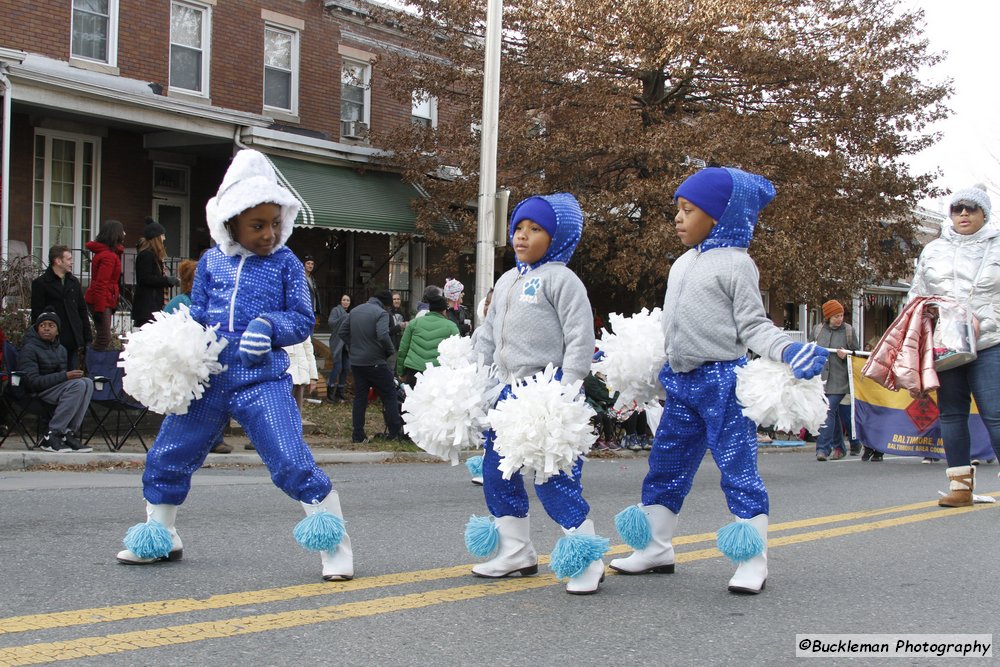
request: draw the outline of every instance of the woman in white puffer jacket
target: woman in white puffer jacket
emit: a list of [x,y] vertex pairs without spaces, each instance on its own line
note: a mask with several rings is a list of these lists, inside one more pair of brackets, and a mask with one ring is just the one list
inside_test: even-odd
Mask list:
[[315,391],[318,378],[318,373],[311,336],[302,342],[295,345],[282,348],[287,352],[289,359],[288,373],[291,375],[293,384],[293,395],[301,412],[307,387],[310,394]]
[[955,192],[950,203],[950,224],[943,224],[941,236],[927,244],[920,255],[908,299],[920,296],[946,296],[968,306],[979,320],[978,357],[969,363],[939,373],[940,387],[938,391],[941,431],[948,465],[949,493],[939,500],[939,505],[951,507],[971,506],[975,469],[971,464],[969,418],[972,395],[989,434],[993,449],[1000,457],[1000,229],[990,224],[991,199],[982,185]]

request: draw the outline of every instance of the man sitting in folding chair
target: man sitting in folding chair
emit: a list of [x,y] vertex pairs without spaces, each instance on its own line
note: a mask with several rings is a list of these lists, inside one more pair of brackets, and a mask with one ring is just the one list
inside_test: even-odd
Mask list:
[[44,312],[39,315],[32,328],[26,331],[24,344],[18,358],[18,368],[29,390],[36,393],[39,399],[55,407],[49,423],[49,430],[39,443],[41,449],[52,452],[88,452],[93,450],[83,445],[76,435],[81,426],[94,390],[93,381],[78,370],[67,370],[67,351],[60,343],[58,335],[61,322],[54,312]]

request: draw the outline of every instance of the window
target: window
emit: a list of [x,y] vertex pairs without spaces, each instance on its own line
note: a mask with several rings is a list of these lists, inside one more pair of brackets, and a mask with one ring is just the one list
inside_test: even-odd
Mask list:
[[282,110],[293,114],[297,114],[298,60],[298,32],[267,26],[264,37],[264,106]]
[[89,137],[39,130],[35,137],[33,180],[32,254],[46,265],[48,248],[57,244],[63,244],[75,249],[83,248],[83,243],[93,237],[97,215],[99,139]]
[[72,0],[72,23],[71,56],[116,66],[118,6],[118,0]]
[[369,120],[370,106],[370,67],[367,63],[363,63],[345,60],[342,67],[341,112],[341,135],[347,137],[362,138],[367,129]]
[[210,15],[208,7],[184,2],[171,2],[170,40],[170,88],[201,95],[207,95],[210,36]]
[[412,99],[411,123],[415,125],[419,125],[426,128],[432,128],[437,126],[437,102],[436,98],[421,91],[413,92]]

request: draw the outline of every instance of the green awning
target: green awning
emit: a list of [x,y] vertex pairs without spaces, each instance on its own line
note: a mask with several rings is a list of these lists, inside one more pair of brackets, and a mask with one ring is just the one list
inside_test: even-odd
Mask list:
[[412,185],[403,182],[398,174],[368,170],[363,173],[349,167],[343,167],[278,156],[268,156],[276,170],[279,182],[291,191],[302,204],[302,208],[295,222],[296,226],[319,227],[342,230],[392,234],[415,234],[415,214],[409,203],[421,195]]

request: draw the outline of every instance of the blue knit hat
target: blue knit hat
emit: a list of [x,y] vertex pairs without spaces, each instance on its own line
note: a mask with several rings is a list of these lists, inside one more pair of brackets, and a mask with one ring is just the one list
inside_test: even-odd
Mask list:
[[535,196],[525,199],[514,208],[511,217],[511,224],[508,230],[508,237],[512,242],[517,222],[529,218],[544,228],[551,237],[549,248],[541,260],[530,266],[523,264],[520,260],[516,260],[517,269],[522,273],[550,261],[555,261],[565,263],[569,262],[582,235],[584,221],[582,209],[576,198],[571,193],[554,193],[549,195]]
[[712,218],[717,221],[721,218],[731,198],[733,186],[733,177],[727,169],[711,167],[700,170],[686,179],[678,188],[674,195],[674,202],[681,196],[696,205]]
[[984,222],[989,222],[991,215],[991,200],[983,184],[977,184],[972,187],[956,191],[952,196],[949,206],[954,206],[957,204],[974,204],[983,210],[984,214]]
[[717,222],[706,239],[698,247],[703,251],[714,248],[731,247],[749,248],[760,211],[774,198],[776,192],[772,183],[762,176],[733,168],[706,168],[694,174],[684,181],[677,190],[674,198],[683,197],[697,206]]
[[519,222],[527,219],[531,220],[546,230],[550,238],[555,236],[557,225],[556,215],[550,203],[540,196],[535,196],[522,201],[514,211],[511,220],[511,229],[515,229]]

